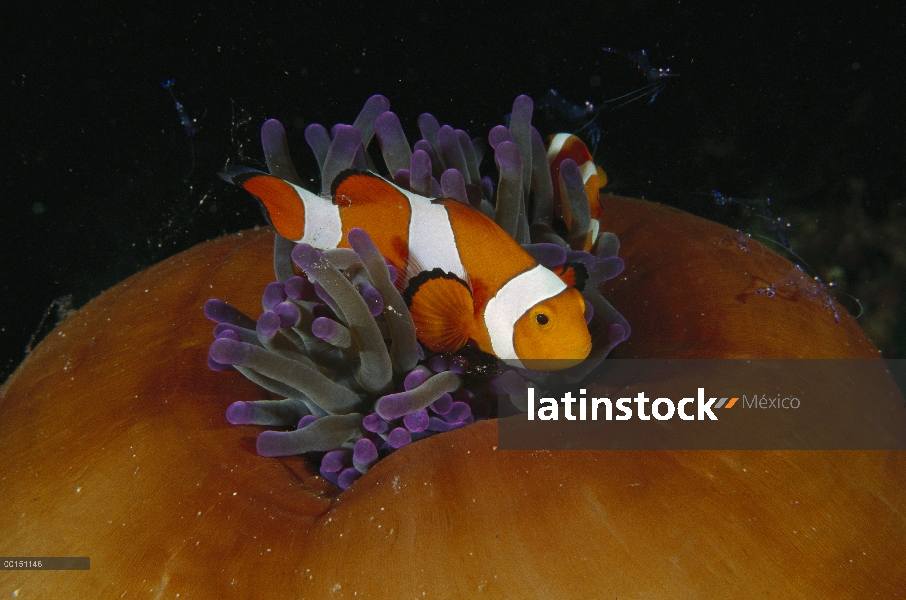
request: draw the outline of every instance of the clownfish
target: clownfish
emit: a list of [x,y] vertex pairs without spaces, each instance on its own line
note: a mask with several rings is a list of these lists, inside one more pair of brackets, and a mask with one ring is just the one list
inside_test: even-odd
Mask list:
[[468,343],[515,366],[538,369],[562,369],[581,362],[591,351],[591,339],[584,316],[586,304],[580,291],[587,275],[580,264],[563,266],[557,273],[539,264],[496,223],[468,205],[452,199],[430,199],[401,188],[370,172],[349,169],[338,174],[331,187],[332,201],[279,178],[258,171],[243,169],[224,174],[225,179],[244,188],[260,201],[270,221],[282,237],[323,250],[348,246],[347,235],[352,228],[363,228],[378,249],[400,274],[396,282],[408,305],[420,341],[434,352],[455,352]]
[[583,141],[574,134],[560,133],[549,137],[548,160],[553,184],[553,196],[554,216],[561,219],[570,231],[573,219],[563,182],[560,176],[561,163],[566,159],[571,159],[579,166],[590,211],[589,231],[583,246],[579,250],[589,251],[599,234],[602,210],[599,200],[600,189],[606,185],[607,177],[602,168],[594,163],[593,158]]

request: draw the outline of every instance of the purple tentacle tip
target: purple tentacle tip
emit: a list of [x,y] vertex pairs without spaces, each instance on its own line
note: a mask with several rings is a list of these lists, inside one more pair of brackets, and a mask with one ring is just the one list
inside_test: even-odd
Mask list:
[[432,172],[432,165],[430,156],[428,152],[424,150],[416,150],[412,155],[410,162],[410,183],[412,191],[422,195],[427,195],[430,193]]
[[411,156],[411,150],[407,141],[398,117],[393,112],[387,111],[378,116],[375,122],[374,129],[381,147],[385,160],[391,172],[408,167]]
[[362,474],[356,468],[346,468],[339,475],[337,485],[344,490],[348,489]]
[[221,364],[236,364],[241,362],[244,351],[243,346],[246,344],[230,339],[217,339],[210,345],[210,356],[217,362]]
[[347,463],[347,458],[348,452],[345,450],[333,450],[325,454],[322,459],[320,468],[322,472],[336,473],[342,470]]
[[229,304],[217,299],[210,299],[205,303],[203,311],[205,316],[212,321],[219,323],[226,323],[244,327],[249,327],[254,321],[243,313]]
[[419,366],[414,369],[408,374],[404,380],[403,385],[404,390],[407,391],[414,389],[426,381],[431,376],[431,372],[423,366]]
[[253,414],[253,405],[248,402],[238,401],[231,404],[226,411],[226,417],[229,423],[236,425],[250,424]]
[[283,451],[285,446],[283,442],[288,432],[266,430],[259,434],[256,441],[256,448],[259,455],[267,457],[277,457],[285,455]]
[[229,339],[237,341],[241,341],[240,335],[230,325],[220,324],[214,328],[214,335],[216,339]]
[[389,429],[388,423],[375,413],[372,413],[363,418],[363,427],[367,430],[377,434],[381,434],[386,433]]
[[208,355],[207,362],[208,366],[210,370],[219,372],[225,371],[236,370],[233,366],[219,363],[209,356]]
[[502,125],[498,125],[491,129],[489,136],[489,142],[492,148],[496,150],[501,143],[506,142],[513,142],[513,136],[509,129]]
[[279,316],[275,313],[271,311],[265,311],[259,318],[257,322],[256,331],[260,336],[268,339],[274,336],[280,328],[281,325]]
[[284,285],[287,296],[295,300],[310,300],[314,298],[314,291],[312,283],[304,277],[294,276],[287,280]]
[[262,299],[262,303],[265,309],[269,310],[278,304],[285,301],[287,297],[286,291],[283,283],[277,282],[272,282],[266,286]]
[[384,303],[383,298],[379,292],[370,284],[366,283],[357,284],[357,289],[365,301],[371,315],[375,317],[381,314],[384,309]]
[[335,336],[339,328],[339,324],[334,320],[324,317],[317,317],[312,324],[312,333],[317,337],[323,340],[330,340]]
[[585,306],[584,317],[587,325],[590,323],[592,319],[594,314],[594,310],[592,304],[585,300]]
[[228,304],[218,299],[210,299],[205,302],[203,309],[203,312],[206,318],[218,323],[227,322],[224,318],[230,309],[235,310]]
[[395,428],[388,436],[387,441],[389,446],[394,449],[398,449],[412,442],[411,434],[407,429],[399,427],[401,428]]
[[338,478],[338,473],[334,472],[326,471],[322,466],[319,470],[321,476],[326,480],[335,485],[339,487]]
[[297,244],[291,252],[291,256],[294,263],[304,270],[308,275],[308,272],[314,269],[316,265],[324,256],[315,248],[307,244]]
[[406,428],[413,433],[423,431],[428,427],[429,421],[429,416],[426,409],[422,409],[404,417],[403,422]]
[[450,410],[444,415],[440,416],[442,420],[448,423],[456,423],[464,420],[471,415],[471,407],[467,404],[463,402],[454,402],[451,406]]
[[522,157],[518,147],[514,142],[508,141],[502,141],[495,149],[495,161],[501,171],[517,172],[521,172],[522,166]]
[[297,425],[297,429],[302,429],[309,425],[318,419],[313,415],[306,415],[300,419]]
[[409,169],[399,169],[392,175],[392,180],[395,185],[404,189],[410,189],[410,173]]
[[359,252],[365,252],[373,243],[370,237],[364,229],[356,227],[351,229],[350,230],[347,235],[347,240],[351,248],[358,253]]
[[353,451],[353,464],[359,472],[364,473],[378,458],[378,451],[374,443],[369,438],[362,438],[355,443]]
[[466,183],[462,172],[456,169],[450,168],[442,172],[440,183],[443,196],[447,198],[453,198],[464,204],[468,204],[468,197],[466,189]]
[[447,414],[450,410],[453,403],[453,399],[450,393],[444,393],[430,405],[432,411],[439,415]]
[[534,106],[534,103],[530,96],[523,94],[516,97],[512,106],[512,111],[513,117],[521,118],[530,121]]
[[285,136],[285,129],[279,120],[275,119],[268,119],[262,124],[261,133],[262,140],[266,140],[265,144],[270,141],[277,140]]
[[298,307],[291,302],[282,302],[273,307],[273,313],[279,317],[281,328],[287,328],[295,326],[299,322],[300,314]]

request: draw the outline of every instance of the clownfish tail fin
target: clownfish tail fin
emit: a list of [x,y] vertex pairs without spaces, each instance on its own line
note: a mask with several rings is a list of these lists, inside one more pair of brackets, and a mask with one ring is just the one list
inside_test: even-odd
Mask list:
[[218,174],[223,180],[243,188],[257,199],[266,219],[282,237],[295,241],[301,241],[304,232],[305,211],[302,194],[312,194],[272,175],[246,167],[238,167]]

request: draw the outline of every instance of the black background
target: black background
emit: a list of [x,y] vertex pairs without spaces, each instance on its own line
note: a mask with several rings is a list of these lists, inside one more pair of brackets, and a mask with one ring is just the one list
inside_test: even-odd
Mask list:
[[[423,2],[404,5],[329,3],[220,3],[216,6],[166,5],[136,8],[96,3],[24,5],[3,13],[1,101],[3,132],[0,210],[0,381],[16,366],[54,298],[71,293],[76,307],[129,275],[205,239],[263,223],[255,204],[214,176],[229,161],[262,166],[258,129],[265,118],[277,117],[286,125],[297,166],[306,179],[318,173],[301,133],[308,123],[352,122],[365,99],[376,92],[387,96],[413,140],[416,115],[429,110],[441,120],[482,137],[509,112],[513,98],[523,92],[536,98],[552,87],[571,100],[598,102],[630,91],[645,82],[627,60],[600,48],[648,49],[652,64],[678,72],[652,105],[643,100],[599,115],[603,140],[596,157],[611,178],[610,191],[660,201],[752,231],[763,220],[738,207],[717,207],[708,193],[715,189],[758,205],[770,195],[774,213],[792,221],[793,248],[825,277],[835,277],[867,307],[861,321],[889,358],[906,356],[903,289],[906,276],[903,91],[906,18],[884,4],[852,3],[848,9],[817,3],[735,3],[713,2],[521,3],[517,6]],[[171,78],[188,115],[199,120],[196,135],[187,138],[171,98],[159,82]],[[857,228],[863,241],[842,254],[836,241]]]

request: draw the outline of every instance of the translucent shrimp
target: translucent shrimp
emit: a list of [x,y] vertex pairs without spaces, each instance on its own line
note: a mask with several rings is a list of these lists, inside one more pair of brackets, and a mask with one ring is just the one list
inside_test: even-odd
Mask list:
[[590,102],[572,103],[554,89],[549,89],[539,101],[536,106],[547,115],[549,119],[566,123],[573,128],[572,134],[584,132],[587,140],[592,147],[592,155],[596,154],[597,147],[601,138],[601,131],[596,122],[599,115],[606,110],[613,110],[643,98],[649,98],[648,104],[652,104],[667,84],[666,78],[679,76],[668,68],[658,68],[651,65],[646,51],[630,52],[607,47],[603,47],[603,51],[620,55],[630,59],[647,80],[646,84],[630,92],[608,99],[596,104]]
[[175,79],[169,79],[161,83],[161,86],[168,91],[174,103],[177,112],[179,116],[181,125],[183,126],[187,137],[192,137],[196,133],[195,120],[189,117],[182,103],[177,98],[173,90],[175,83]]
[[185,177],[186,181],[190,177],[195,167],[195,159],[193,137],[197,132],[197,126],[198,120],[190,117],[186,111],[184,105],[178,100],[173,89],[175,83],[175,79],[169,79],[161,82],[161,86],[168,91],[174,103],[176,110],[189,142],[191,158],[191,166],[189,171]]

